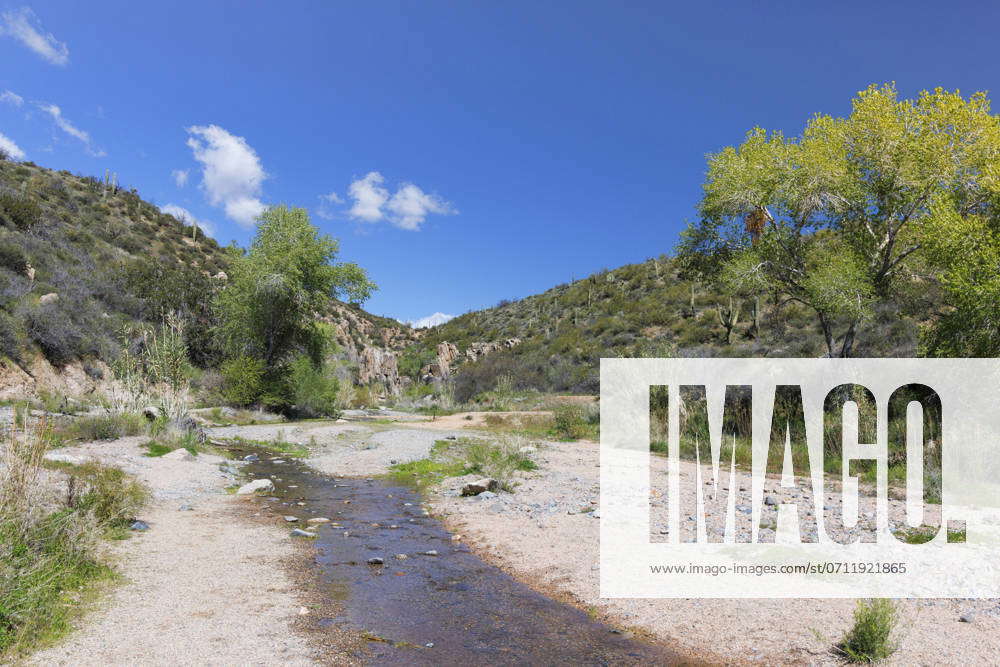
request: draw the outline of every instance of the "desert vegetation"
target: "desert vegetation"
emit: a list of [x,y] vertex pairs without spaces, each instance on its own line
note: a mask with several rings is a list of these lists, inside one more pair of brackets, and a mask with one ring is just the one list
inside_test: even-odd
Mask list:
[[11,660],[29,648],[34,649],[61,636],[69,629],[72,616],[80,612],[80,604],[98,582],[112,578],[113,574],[103,555],[102,541],[109,537],[121,537],[125,528],[146,501],[147,493],[144,487],[119,469],[95,463],[58,466],[65,490],[56,495],[42,493],[50,486],[41,483],[45,452],[48,445],[42,425],[27,422],[13,425],[6,430],[0,463],[0,657]]

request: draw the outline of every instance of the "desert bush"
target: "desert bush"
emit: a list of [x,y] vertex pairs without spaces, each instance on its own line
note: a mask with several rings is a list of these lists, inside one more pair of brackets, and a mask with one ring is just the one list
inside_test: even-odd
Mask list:
[[311,417],[325,416],[334,417],[338,415],[337,405],[339,384],[336,378],[324,364],[317,366],[305,355],[296,358],[290,365],[288,384],[294,409],[300,416]]
[[21,361],[23,352],[24,343],[24,339],[17,321],[14,317],[4,311],[0,311],[0,355],[5,356],[15,361]]
[[28,335],[39,347],[45,356],[54,366],[61,367],[80,356],[97,351],[92,340],[88,338],[80,325],[75,322],[64,306],[58,301],[53,303],[41,304],[26,308],[24,312],[25,329]]
[[897,646],[892,637],[899,620],[899,612],[897,604],[890,599],[878,598],[880,599],[858,600],[854,615],[853,625],[836,649],[850,662],[876,662],[886,659],[896,650]]
[[480,474],[497,480],[503,490],[511,491],[516,472],[535,470],[537,465],[532,458],[527,439],[513,434],[505,434],[494,440],[474,438],[465,438],[455,441],[441,440],[435,445],[439,458],[447,464],[459,464],[462,474]]
[[226,360],[219,369],[223,380],[223,395],[229,403],[242,407],[252,405],[259,400],[264,390],[265,363],[261,360],[246,356],[242,356]]
[[18,244],[5,240],[0,240],[0,266],[4,267],[18,274],[24,274],[27,270],[29,266],[29,260],[23,248]]
[[65,436],[85,441],[106,440],[114,440],[119,438],[141,434],[145,431],[146,423],[142,415],[130,413],[81,417],[74,419],[65,429]]
[[591,437],[595,438],[600,415],[596,404],[582,405],[576,403],[558,402],[553,407],[553,430],[556,436],[562,439],[575,440]]
[[7,222],[19,230],[28,230],[35,226],[41,219],[41,210],[37,203],[30,198],[8,193],[0,194],[0,213]]
[[70,507],[93,515],[100,525],[109,528],[121,527],[130,523],[149,498],[148,489],[130,475],[120,469],[95,462],[88,462],[72,468],[69,473],[75,482],[68,499]]

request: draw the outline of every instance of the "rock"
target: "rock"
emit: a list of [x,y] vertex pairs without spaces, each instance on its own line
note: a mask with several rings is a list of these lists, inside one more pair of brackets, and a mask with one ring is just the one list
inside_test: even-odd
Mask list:
[[780,504],[778,500],[775,496],[769,495],[764,498],[764,504],[768,506],[776,506]]
[[195,456],[185,448],[178,448],[160,457],[164,459],[183,461],[195,461]]
[[438,556],[438,552],[435,550],[428,550],[422,553],[425,555],[430,556]]
[[150,529],[150,526],[145,522],[141,520],[135,520],[130,524],[129,529],[133,531],[146,531]]
[[400,560],[404,560],[408,558],[407,554],[404,554],[400,553],[402,554],[397,554],[395,555],[395,559]]
[[329,523],[330,519],[323,517],[315,517],[307,520],[307,523],[312,524],[318,524]]
[[521,455],[529,455],[533,454],[537,452],[537,448],[532,446],[523,446],[518,450]]
[[182,504],[178,509],[178,511],[193,511],[193,507],[187,504]]
[[283,517],[286,522],[297,522],[299,519],[297,517],[288,515],[290,516],[285,516]]
[[462,489],[462,496],[476,496],[488,491],[490,492],[495,491],[499,488],[499,484],[496,480],[489,478],[484,478],[464,485]]
[[600,514],[599,510],[595,510],[590,513],[590,517],[599,519],[600,518]]
[[244,457],[243,460],[247,462],[257,462],[260,460],[258,455],[254,454],[251,454]]
[[274,489],[274,483],[269,479],[264,478],[255,480],[244,485],[239,488],[236,493],[238,495],[248,495],[253,494],[259,491],[269,491]]
[[974,612],[966,612],[960,616],[959,621],[965,623],[970,623],[970,624],[975,622],[976,617]]
[[497,494],[490,491],[485,491],[479,494],[478,493],[478,498],[483,500],[495,498],[497,497]]
[[48,461],[65,463],[75,465],[82,463],[79,458],[66,454],[55,452],[49,452],[44,455],[44,459]]
[[149,421],[155,421],[162,416],[162,411],[158,407],[154,406],[148,406],[142,409],[143,416]]
[[747,514],[752,514],[752,507],[748,505],[740,504],[735,507],[736,511]]
[[296,528],[291,531],[290,535],[293,537],[314,538],[318,535],[314,532],[312,532]]
[[368,564],[373,566],[384,565],[384,559],[380,557],[372,557],[367,560]]
[[56,292],[52,292],[43,295],[39,297],[39,304],[47,304],[56,302],[59,300],[59,296]]

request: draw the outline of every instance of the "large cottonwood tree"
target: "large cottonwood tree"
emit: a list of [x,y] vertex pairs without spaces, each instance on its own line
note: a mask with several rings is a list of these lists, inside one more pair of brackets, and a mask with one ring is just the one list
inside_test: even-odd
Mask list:
[[734,260],[751,269],[785,299],[797,301],[815,311],[830,356],[851,356],[856,333],[876,300],[891,298],[902,283],[911,279],[910,264],[937,227],[954,225],[954,217],[995,216],[1000,156],[1000,127],[983,92],[967,97],[940,89],[922,93],[915,99],[899,99],[894,84],[870,87],[854,97],[851,114],[844,118],[818,114],[809,120],[801,136],[793,138],[754,127],[742,144],[709,156],[699,221],[686,230],[679,248],[681,258],[704,271],[720,272]]

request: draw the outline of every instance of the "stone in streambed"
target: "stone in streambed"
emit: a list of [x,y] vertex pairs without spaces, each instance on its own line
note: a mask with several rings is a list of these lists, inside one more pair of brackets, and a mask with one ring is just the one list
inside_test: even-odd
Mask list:
[[313,538],[317,536],[316,532],[312,532],[296,528],[291,531],[291,536],[296,537]]
[[269,479],[263,478],[265,479],[257,479],[242,486],[236,491],[237,495],[248,495],[253,494],[259,491],[269,491],[274,489],[274,483]]
[[463,486],[461,496],[477,496],[485,492],[493,492],[499,489],[499,481],[489,478],[482,478],[482,479],[469,483]]

